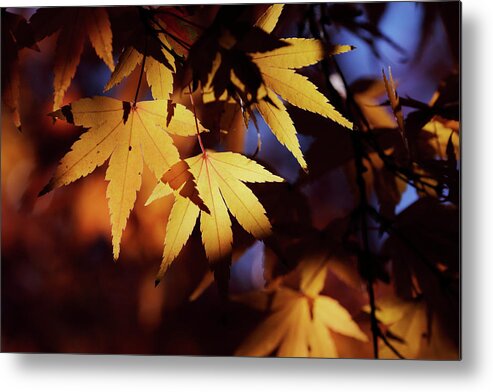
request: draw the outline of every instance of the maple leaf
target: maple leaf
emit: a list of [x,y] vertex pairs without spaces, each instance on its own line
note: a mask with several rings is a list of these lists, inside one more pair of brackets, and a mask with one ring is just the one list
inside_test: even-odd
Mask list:
[[[283,145],[293,154],[303,169],[307,170],[307,165],[302,153],[294,124],[283,102],[278,95],[285,101],[295,106],[333,120],[347,128],[352,129],[352,123],[345,118],[330,104],[325,96],[318,91],[317,87],[304,76],[295,72],[298,69],[313,65],[321,61],[328,55],[335,55],[350,51],[354,47],[347,45],[337,45],[327,51],[322,41],[315,39],[291,38],[284,38],[280,40],[284,45],[271,51],[255,52],[249,54],[253,63],[258,67],[263,82],[262,87],[258,89],[258,96],[252,97],[246,84],[235,73],[235,69],[231,70],[230,77],[231,81],[246,99],[247,102],[256,102],[256,108],[278,140]],[[271,33],[281,15],[284,4],[273,4],[258,20],[255,26],[262,29],[267,33]],[[218,96],[214,91],[213,85],[220,68],[220,64],[223,60],[219,55],[215,60],[214,65],[207,82],[204,86],[204,103],[209,102],[215,99],[226,99],[227,95]]]
[[[397,298],[383,298],[378,301],[376,314],[379,321],[389,327],[387,334],[392,337],[392,341],[395,348],[404,358],[408,359],[417,357],[423,340],[429,331],[427,322],[426,309],[422,301],[418,300],[403,301]],[[383,345],[380,354],[382,358],[396,358],[396,354],[391,351],[386,345]],[[369,308],[365,306],[365,311],[369,312]]]
[[[407,183],[395,175],[384,163],[378,153],[374,152],[368,152],[366,161],[362,161],[366,171],[363,174],[365,181],[367,195],[375,195],[377,199],[379,207],[379,213],[383,216],[390,219],[395,217],[395,210],[402,198],[402,196],[407,188]],[[349,179],[349,188],[356,198],[359,197],[359,191],[356,182],[357,174],[354,163],[355,162],[351,161],[344,165],[345,172]],[[382,151],[388,156],[392,156],[395,151],[391,148]]]
[[429,312],[441,316],[452,309],[456,309],[459,298],[459,289],[460,253],[454,245],[459,242],[459,219],[456,206],[444,204],[432,197],[423,197],[414,202],[399,214],[393,222],[392,230],[382,246],[382,253],[390,258],[393,281],[397,293],[401,298],[410,299],[421,295],[426,301]]
[[[352,130],[352,123],[346,119],[330,104],[325,96],[318,91],[317,87],[305,77],[295,72],[296,69],[312,65],[322,60],[328,54],[332,55],[343,53],[354,49],[348,45],[337,45],[331,51],[327,53],[322,42],[315,39],[287,38],[282,40],[290,45],[270,52],[252,55],[254,63],[258,65],[264,81],[267,87],[269,101],[264,100],[257,103],[257,108],[269,127],[280,142],[288,148],[293,154],[303,168],[307,168],[306,162],[301,151],[293,123],[283,103],[277,98],[276,94],[280,95],[287,102],[302,109],[322,115]],[[275,27],[282,11],[283,4],[274,4],[262,15],[256,24],[270,32]]]
[[[166,58],[169,65],[165,65],[149,55],[145,57],[145,62],[144,67],[147,82],[150,87],[153,98],[159,100],[169,100],[173,89],[173,75],[176,71],[176,66],[174,57],[167,51],[163,48],[162,53]],[[121,54],[116,67],[109,80],[105,86],[103,92],[108,91],[120,83],[125,78],[131,74],[137,66],[143,63],[144,55],[132,46],[128,46]],[[165,37],[161,35],[161,40],[165,46],[169,46]]]
[[[379,300],[377,304],[377,317],[381,323],[387,326],[387,338],[392,341],[392,345],[404,358],[409,359],[419,358],[438,359],[457,359],[459,355],[456,345],[443,332],[443,327],[437,318],[435,317],[430,321],[425,302],[421,299],[405,300],[392,297],[386,297]],[[397,358],[396,354],[386,345],[381,342],[380,354],[381,358],[393,359]],[[364,307],[366,311],[369,311],[368,307]]]
[[[187,177],[193,176],[199,194],[208,210],[202,209],[187,194],[175,192],[175,200],[167,224],[162,263],[157,276],[157,283],[161,279],[172,262],[178,255],[190,236],[200,213],[200,225],[202,240],[207,258],[212,265],[228,258],[232,250],[232,234],[230,212],[246,231],[258,239],[265,238],[271,234],[271,225],[266,215],[266,211],[255,195],[244,183],[280,182],[285,181],[280,177],[272,174],[259,164],[240,154],[229,152],[216,152],[207,150],[203,153],[185,160],[188,166],[186,171],[177,172],[175,176],[167,175],[163,178],[169,185],[178,175],[183,176],[181,183],[186,183]],[[158,185],[158,191],[163,189],[163,185]],[[156,200],[155,192],[150,198]]]
[[[168,125],[167,101],[157,100],[132,103],[107,97],[95,97],[78,100],[51,114],[54,118],[60,118],[74,124],[89,128],[73,145],[70,152],[63,157],[53,177],[40,194],[46,193],[53,189],[70,183],[89,174],[109,159],[106,178],[109,182],[107,192],[111,219],[114,259],[119,257],[121,236],[136,199],[136,194],[141,185],[141,175],[144,161],[158,179],[172,166],[179,161],[179,154],[169,133],[181,136],[196,135],[196,127],[194,115],[182,105],[177,104]],[[206,130],[199,124],[199,131]]]
[[161,180],[156,186],[146,202],[146,206],[154,201],[173,193],[177,193],[183,197],[187,198],[201,209],[210,214],[210,212],[199,195],[194,178],[186,161],[180,160],[175,164],[162,176]]
[[[418,137],[417,142],[421,159],[426,160],[430,160],[438,158],[443,160],[447,158],[446,153],[448,148],[452,148],[452,150],[457,159],[460,159],[459,136],[457,130],[452,127],[457,123],[453,121],[445,122],[437,117],[431,120],[422,128],[421,133]],[[449,143],[451,143],[451,147],[449,147]]]
[[154,20],[158,23],[162,22],[162,30],[165,32],[167,39],[177,54],[184,57],[188,52],[188,48],[193,44],[198,37],[199,33],[203,28],[190,20],[190,17],[193,12],[189,12],[191,7],[176,7],[162,6],[153,10],[155,16]]
[[[246,7],[230,6],[222,6],[218,12],[212,24],[200,37],[191,49],[187,61],[187,70],[191,75],[191,79],[194,89],[201,83],[202,89],[206,94],[204,102],[219,99],[223,100],[235,90],[242,91],[242,99],[249,104],[264,96],[265,92],[259,68],[253,61],[251,54],[255,52],[264,53],[288,45],[257,26],[246,23],[241,19]],[[190,75],[187,76],[186,81],[190,80]]]
[[[367,171],[363,174],[366,182],[370,188],[367,194],[374,192],[377,197],[379,206],[379,212],[384,216],[390,218],[394,218],[395,214],[395,210],[402,198],[402,196],[407,188],[407,183],[395,176],[395,175],[392,171],[388,169],[380,158],[376,153],[372,152],[368,154],[368,160],[364,164],[367,169]],[[391,150],[384,150],[388,154]],[[357,192],[355,188],[353,192]]]
[[102,7],[58,7],[56,8],[40,8],[30,19],[30,24],[34,30],[35,36],[38,41],[59,31],[55,52],[54,67],[54,110],[59,108],[75,74],[83,50],[86,37],[88,37],[96,53],[105,63],[112,72],[114,68],[112,52],[112,34],[110,22],[106,9]]
[[[320,294],[324,286],[327,272],[327,263],[323,254],[315,254],[304,259],[297,268],[301,272],[300,291],[285,287],[280,287],[274,292],[269,316],[252,332],[236,351],[235,355],[246,356],[263,356],[270,355],[276,350],[276,355],[280,357],[321,357],[325,358],[338,356],[337,349],[330,331],[351,337],[362,342],[368,341],[367,337],[352,319],[348,311],[334,299]],[[253,296],[248,294],[246,300],[239,300],[258,308],[258,303],[263,304],[270,303],[257,295]]]
[[[143,23],[132,24],[131,38],[120,56],[116,67],[104,89],[105,92],[117,85],[126,77],[132,73],[135,68],[145,60],[144,69],[147,81],[154,99],[169,99],[172,92],[177,60],[182,61],[181,57],[187,55],[187,49],[197,35],[197,29],[192,22],[188,22],[184,13],[174,7],[162,7],[150,10],[142,8],[138,9],[141,14],[133,16],[145,21],[147,28]],[[133,9],[130,12],[129,18],[137,11]],[[134,38],[143,36],[144,40]]]

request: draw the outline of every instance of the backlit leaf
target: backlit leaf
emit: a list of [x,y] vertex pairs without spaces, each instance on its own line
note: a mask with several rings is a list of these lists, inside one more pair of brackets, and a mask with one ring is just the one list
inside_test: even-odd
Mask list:
[[265,32],[271,33],[275,27],[283,10],[284,4],[273,4],[266,10],[256,22],[256,26],[262,28]]
[[286,101],[291,104],[300,108],[320,115],[324,117],[330,118],[342,125],[348,126],[350,125],[344,117],[338,113],[323,94],[318,91],[317,87],[304,76],[297,73],[293,70],[270,67],[261,68],[262,75],[266,84]]
[[[174,205],[167,225],[163,259],[157,280],[161,279],[166,270],[179,253],[191,234],[200,211],[200,227],[202,235],[202,240],[208,260],[213,263],[226,259],[231,255],[233,237],[230,212],[242,227],[256,238],[260,239],[269,236],[271,232],[271,225],[266,215],[265,210],[251,190],[243,182],[281,182],[283,179],[270,173],[259,164],[239,154],[228,152],[207,152],[185,160],[193,177],[201,199],[207,208],[200,209],[192,200],[189,193],[176,192]],[[166,173],[162,180],[166,180]],[[194,192],[193,188],[188,192]]]
[[257,104],[257,108],[266,122],[278,139],[287,149],[291,151],[303,169],[307,169],[306,162],[303,157],[293,123],[283,103],[275,95],[279,95],[288,102],[303,109],[322,115],[352,130],[352,124],[339,113],[306,77],[298,74],[293,70],[317,63],[329,54],[336,54],[351,50],[350,46],[336,47],[332,53],[327,53],[321,41],[312,39],[303,39],[293,38],[284,40],[288,45],[266,53],[256,53],[252,55],[253,60],[258,66],[265,82],[270,90],[268,96],[271,102],[262,101]]
[[[338,302],[329,297],[317,295],[313,298],[291,289],[281,287],[275,291],[270,313],[267,317],[242,343],[234,354],[242,356],[262,356],[275,355],[281,357],[337,357],[338,353],[330,330],[363,342],[368,341],[367,337],[353,320],[347,310],[342,307]],[[249,296],[248,300],[253,301],[252,306],[256,306],[257,297]]]
[[[151,92],[154,99],[163,100],[169,99],[173,89],[173,76],[176,71],[175,59],[168,50],[162,48],[161,54],[166,59],[168,64],[164,64],[150,55],[146,56],[145,65],[146,80],[151,89]],[[103,91],[108,91],[112,88],[120,83],[134,71],[138,65],[142,63],[144,55],[139,50],[132,46],[127,46],[120,56],[116,67],[109,80],[105,86]],[[159,37],[160,41],[171,51],[170,46],[164,35],[160,33]]]
[[267,124],[280,143],[286,147],[294,156],[296,158],[303,169],[307,168],[306,162],[303,156],[297,136],[297,133],[290,116],[286,108],[279,98],[270,91],[269,97],[273,103],[273,105],[265,101],[262,101],[257,104],[257,108]]
[[316,64],[329,55],[335,55],[344,53],[354,49],[349,45],[337,45],[329,50],[326,49],[322,41],[315,39],[293,38],[284,38],[280,40],[288,45],[269,52],[259,53],[254,53],[252,56],[255,63],[261,67],[266,66],[271,67],[275,67],[283,69],[298,69]]
[[76,72],[87,36],[98,55],[105,63],[112,72],[114,68],[112,50],[112,34],[109,17],[105,8],[101,7],[61,7],[56,8],[39,8],[29,21],[38,41],[58,31],[58,36],[54,62],[54,110],[58,109],[62,105],[65,94]]
[[167,123],[167,101],[139,101],[135,105],[107,97],[93,97],[79,100],[51,114],[55,118],[61,118],[71,123],[89,128],[72,147],[71,151],[63,157],[52,179],[42,192],[43,194],[53,189],[70,183],[88,174],[109,159],[109,163],[106,178],[109,182],[107,193],[111,217],[114,257],[118,259],[121,238],[126,222],[136,200],[136,192],[140,189],[142,168],[144,161],[158,179],[179,160],[179,154],[168,133],[184,136],[194,135],[196,132],[194,116],[182,105],[177,105],[169,125]]
[[[347,128],[352,129],[352,123],[342,116],[328,101],[306,77],[296,73],[294,70],[315,64],[328,56],[343,53],[354,49],[348,45],[338,45],[327,51],[322,41],[315,39],[287,38],[281,40],[285,45],[269,51],[255,52],[249,54],[253,62],[258,68],[263,81],[268,88],[259,87],[255,90],[257,95],[253,97],[248,94],[249,88],[236,75],[234,70],[230,70],[229,77],[237,91],[242,93],[242,100],[249,102],[256,102],[256,107],[276,137],[295,157],[303,169],[307,170],[307,165],[302,153],[293,122],[282,101],[277,96],[290,103],[301,108],[321,115],[337,122]],[[282,11],[284,5],[272,5],[257,21],[256,26],[262,28],[267,32],[271,32],[277,22]],[[208,81],[205,85],[205,101],[210,101],[219,70],[225,60],[219,56],[215,58]],[[221,95],[215,94],[215,99],[227,99],[227,95]]]

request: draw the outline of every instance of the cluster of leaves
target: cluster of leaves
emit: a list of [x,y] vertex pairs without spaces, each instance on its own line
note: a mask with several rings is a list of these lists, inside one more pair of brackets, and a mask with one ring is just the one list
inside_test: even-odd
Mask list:
[[[2,77],[2,100],[20,129],[18,51],[23,48],[37,49],[37,42],[58,33],[54,58],[53,109],[49,116],[86,129],[62,159],[40,196],[86,176],[107,162],[106,178],[114,259],[119,259],[122,236],[142,185],[144,161],[157,183],[145,205],[171,196],[173,203],[166,225],[162,262],[156,277],[157,286],[199,226],[202,245],[211,270],[191,296],[195,300],[215,278],[222,295],[226,297],[233,253],[242,253],[255,240],[265,241],[263,290],[230,295],[231,300],[250,306],[266,317],[238,348],[236,355],[260,355],[334,357],[346,355],[343,347],[356,345],[362,353],[371,349],[375,357],[457,357],[459,264],[458,249],[459,160],[458,135],[459,128],[457,75],[445,79],[429,104],[399,95],[391,71],[375,81],[360,81],[348,86],[334,56],[356,49],[349,45],[336,45],[330,41],[330,28],[344,28],[363,39],[377,56],[376,41],[381,40],[403,53],[396,43],[381,32],[371,20],[361,21],[362,8],[354,5],[307,5],[299,29],[311,31],[305,38],[280,38],[273,32],[288,7],[276,3],[255,13],[247,6],[193,7],[39,8],[29,20],[2,10],[2,46],[9,54]],[[101,95],[66,103],[64,98],[77,69],[87,36],[97,55],[112,72],[103,92],[111,90],[137,72],[138,82],[132,102]],[[303,189],[318,185],[334,171],[345,176],[350,207],[340,210],[336,219],[324,220],[309,208]],[[290,184],[255,158],[261,146],[257,112],[277,139],[293,156],[301,168],[297,180]],[[253,157],[245,155],[241,149],[228,149],[227,139],[244,134],[224,120],[236,116],[243,131],[252,123],[259,135],[259,144]],[[416,189],[417,200],[401,213],[395,213],[406,189]],[[176,146],[181,138],[195,138],[195,150],[186,155]],[[353,303],[344,303],[333,289],[334,282],[344,286]],[[249,235],[246,244],[235,244],[237,223]],[[345,94],[335,89],[329,76],[336,74],[344,81]],[[315,67],[325,78],[325,82],[312,83],[308,76]],[[298,134],[310,136],[314,141],[303,153]],[[153,99],[142,101],[144,75]],[[113,58],[115,40],[122,49],[115,64]],[[378,237],[371,237],[371,226],[378,228]],[[219,113],[219,121],[214,121],[209,113]],[[403,107],[412,108],[405,117]]]
[[[144,160],[159,182],[152,200],[175,193],[175,203],[168,222],[162,266],[158,275],[158,281],[185,244],[192,231],[200,211],[202,237],[207,256],[211,263],[226,262],[231,253],[232,233],[228,209],[244,229],[258,239],[270,236],[271,227],[264,209],[252,192],[241,182],[276,182],[284,180],[268,172],[260,165],[242,155],[227,152],[219,153],[204,149],[195,157],[182,161],[170,135],[201,137],[200,133],[206,131],[193,111],[169,99],[173,91],[173,75],[176,71],[176,61],[180,61],[194,76],[193,84],[206,91],[212,89],[217,97],[241,99],[249,96],[281,142],[295,155],[302,168],[306,167],[293,124],[286,109],[275,93],[299,107],[334,119],[350,128],[350,123],[332,107],[314,85],[293,70],[319,62],[325,55],[346,52],[350,47],[336,47],[327,53],[319,40],[293,38],[282,41],[270,35],[281,13],[283,5],[272,5],[258,20],[254,26],[232,24],[226,26],[220,22],[225,19],[231,22],[230,12],[219,12],[210,28],[201,35],[186,58],[180,56],[174,46],[185,46],[180,38],[174,45],[170,43],[174,35],[166,30],[169,18],[178,18],[178,14],[164,14],[163,27],[158,19],[159,11],[142,9],[134,16],[142,21],[141,31],[131,31],[131,38],[121,55],[115,68],[107,51],[111,46],[112,36],[106,9],[39,9],[29,21],[39,40],[60,28],[57,52],[65,55],[55,58],[54,105],[56,109],[51,116],[88,129],[61,161],[50,183],[41,191],[41,195],[85,176],[109,159],[106,179],[109,183],[107,193],[111,218],[114,258],[119,257],[121,237],[141,184],[142,167]],[[85,98],[59,108],[64,94],[74,74],[83,46],[71,44],[72,52],[65,54],[64,39],[73,33],[82,44],[84,35],[79,29],[87,31],[97,53],[113,71],[105,91],[119,83],[141,63],[154,97],[153,101],[141,101],[127,102],[107,97]],[[249,80],[249,71],[241,73],[232,59],[240,64],[247,62],[259,71],[260,80]],[[259,51],[254,43],[260,37],[269,43]],[[225,80],[234,84],[235,89],[220,89]],[[196,58],[205,53],[213,60],[197,62]],[[100,34],[96,37],[91,31],[96,31]],[[224,7],[229,11],[236,7]]]

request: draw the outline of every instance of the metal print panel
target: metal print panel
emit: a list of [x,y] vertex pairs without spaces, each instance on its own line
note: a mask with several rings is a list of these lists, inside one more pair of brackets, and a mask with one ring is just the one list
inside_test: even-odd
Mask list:
[[3,352],[22,352],[338,358],[421,359],[460,360],[460,2],[375,2],[351,3],[21,8],[2,8],[2,179],[1,342]]

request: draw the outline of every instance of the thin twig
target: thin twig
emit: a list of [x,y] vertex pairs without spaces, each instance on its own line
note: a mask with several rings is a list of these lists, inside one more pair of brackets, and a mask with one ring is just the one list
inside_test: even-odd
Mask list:
[[[363,153],[360,138],[361,131],[355,129],[352,134],[353,147],[355,152],[356,180],[360,196],[361,226],[362,240],[364,249],[363,254],[359,256],[359,263],[361,268],[365,267],[367,282],[367,289],[370,305],[370,312],[372,336],[372,341],[374,357],[378,360],[379,356],[378,339],[381,335],[376,314],[376,308],[374,288],[373,286],[374,280],[373,264],[371,258],[369,246],[368,231],[365,211],[368,203],[366,192],[366,186],[363,174],[366,171],[363,163]],[[322,35],[327,44],[327,34],[323,25],[321,35],[320,28],[316,29],[316,20],[313,8],[310,14],[310,25],[312,33],[319,40]],[[350,108],[353,100],[350,92],[341,70],[337,67],[346,89],[347,95],[347,105],[346,116],[350,118],[353,117]],[[323,62],[323,69],[328,89],[332,88],[329,77],[329,69],[327,61]],[[342,99],[340,101],[342,107]]]
[[378,343],[378,339],[380,332],[376,315],[376,308],[374,288],[374,271],[372,259],[370,252],[367,223],[367,217],[365,212],[368,207],[368,203],[366,191],[366,185],[364,177],[365,168],[363,162],[363,158],[360,141],[358,135],[360,131],[356,131],[352,138],[356,157],[354,161],[356,170],[356,181],[360,197],[361,232],[363,245],[363,257],[360,256],[360,265],[364,270],[367,281],[367,290],[369,298],[372,336],[374,358],[379,359]]
[[387,347],[400,359],[406,359],[390,342],[385,334],[382,333],[380,329],[379,332],[379,336]]

